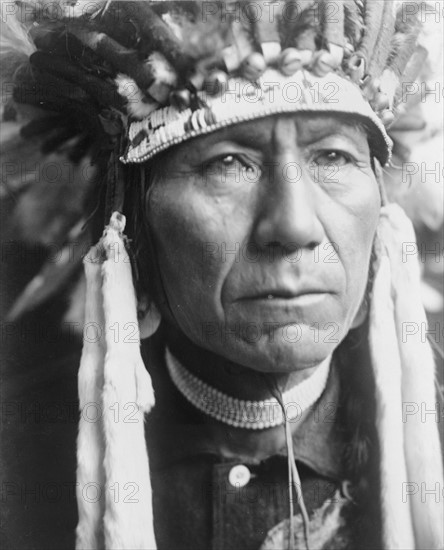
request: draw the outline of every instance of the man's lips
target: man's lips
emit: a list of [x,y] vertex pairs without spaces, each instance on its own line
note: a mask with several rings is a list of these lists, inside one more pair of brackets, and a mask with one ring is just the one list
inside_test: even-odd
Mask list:
[[315,288],[308,288],[304,289],[300,289],[296,291],[287,289],[268,289],[240,297],[237,301],[258,300],[267,300],[271,301],[276,300],[290,300],[300,298],[306,296],[310,296],[332,294],[331,290]]

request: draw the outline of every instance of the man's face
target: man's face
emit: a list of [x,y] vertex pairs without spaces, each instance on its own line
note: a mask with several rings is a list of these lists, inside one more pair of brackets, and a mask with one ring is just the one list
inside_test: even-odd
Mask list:
[[379,190],[371,165],[369,146],[364,131],[333,116],[281,115],[241,124],[192,140],[173,149],[162,160],[163,175],[154,180],[146,206],[163,286],[176,323],[185,335],[196,344],[252,369],[269,372],[287,372],[313,366],[331,354],[348,332],[363,298],[367,282],[371,250],[380,208]]

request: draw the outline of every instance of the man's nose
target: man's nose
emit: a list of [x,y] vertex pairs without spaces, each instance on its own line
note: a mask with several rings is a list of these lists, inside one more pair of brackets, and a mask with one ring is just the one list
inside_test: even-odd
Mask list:
[[280,246],[289,251],[304,248],[313,249],[321,243],[325,235],[323,227],[317,215],[315,201],[315,185],[307,168],[304,167],[295,154],[282,154],[272,178],[268,182],[264,182],[266,189],[262,195],[254,232],[255,244],[261,247]]

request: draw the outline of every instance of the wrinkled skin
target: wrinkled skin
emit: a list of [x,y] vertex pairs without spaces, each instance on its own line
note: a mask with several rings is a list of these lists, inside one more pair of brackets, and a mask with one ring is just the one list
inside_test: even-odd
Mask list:
[[187,142],[173,149],[162,159],[161,170],[147,195],[146,209],[166,298],[178,327],[192,342],[244,367],[262,372],[285,373],[308,371],[330,355],[349,331],[362,303],[367,283],[371,251],[380,209],[380,193],[372,167],[367,135],[362,128],[333,116],[299,115],[275,116],[238,125]]

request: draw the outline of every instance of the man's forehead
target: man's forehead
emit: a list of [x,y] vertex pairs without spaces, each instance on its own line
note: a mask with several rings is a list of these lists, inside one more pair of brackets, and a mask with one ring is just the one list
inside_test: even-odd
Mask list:
[[[350,117],[346,118],[340,114],[298,113],[275,115],[232,125],[206,135],[200,136],[178,145],[167,151],[169,160],[194,164],[199,164],[202,158],[225,153],[229,150],[238,147],[242,149],[256,150],[261,153],[272,154],[280,144],[288,144],[288,140],[292,140],[300,147],[310,146],[329,138],[343,137],[364,155],[368,155],[371,139],[366,126],[359,117]],[[276,130],[279,121],[284,121],[287,128],[291,125],[295,131],[277,136]]]
[[335,134],[349,136],[354,139],[360,134],[364,137],[366,136],[365,130],[358,120],[353,118],[347,120],[342,115],[320,115],[308,113],[293,115],[277,115],[230,126],[203,138],[196,140],[204,147],[224,140],[259,146],[269,144],[273,139],[278,122],[283,119],[288,123],[294,123],[295,132],[293,133],[302,144],[322,139],[327,136]]

